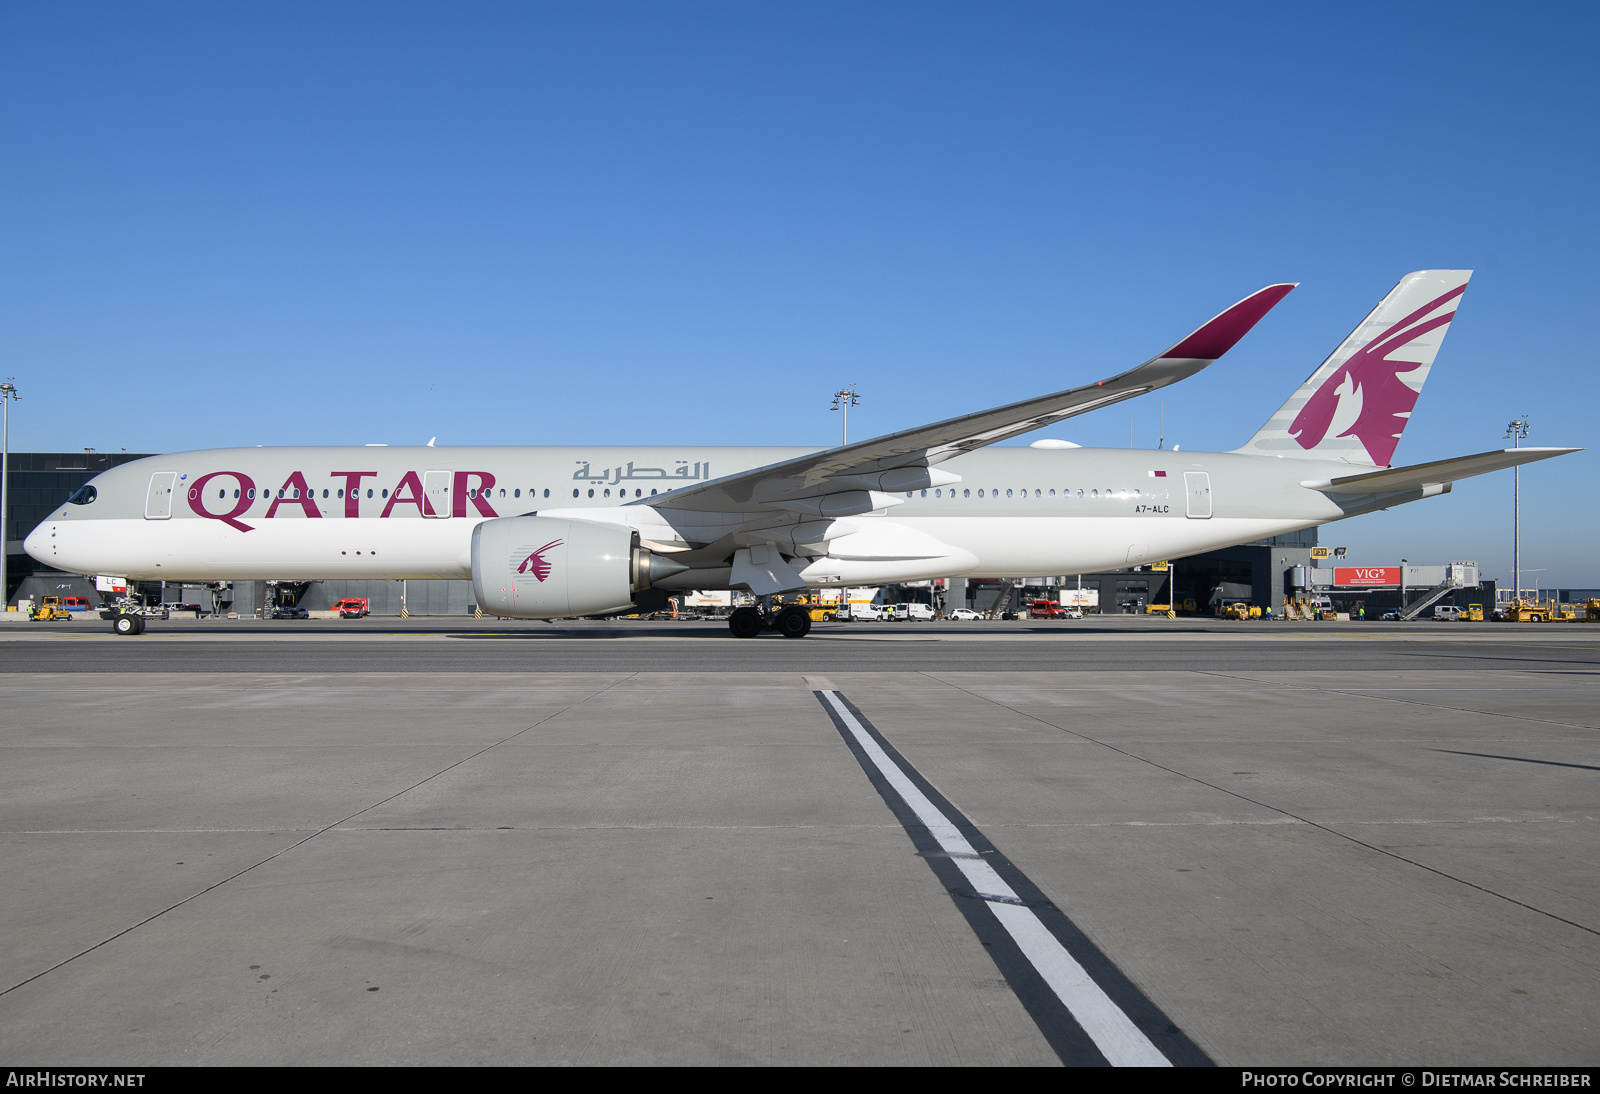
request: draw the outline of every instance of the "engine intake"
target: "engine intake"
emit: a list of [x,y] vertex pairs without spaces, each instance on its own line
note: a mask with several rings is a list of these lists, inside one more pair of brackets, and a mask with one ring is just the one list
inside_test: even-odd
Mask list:
[[530,515],[484,521],[474,528],[472,543],[472,581],[478,605],[487,613],[504,618],[553,618],[613,613],[633,607],[634,594],[650,589],[653,582],[687,567],[639,546],[637,533],[627,528],[590,521]]

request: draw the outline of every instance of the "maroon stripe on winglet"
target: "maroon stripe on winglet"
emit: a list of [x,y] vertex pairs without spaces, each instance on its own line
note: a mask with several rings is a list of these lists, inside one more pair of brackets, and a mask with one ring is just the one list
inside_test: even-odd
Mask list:
[[1161,355],[1164,358],[1178,358],[1216,360],[1222,356],[1250,331],[1262,317],[1296,286],[1292,284],[1278,284],[1261,289],[1223,312]]

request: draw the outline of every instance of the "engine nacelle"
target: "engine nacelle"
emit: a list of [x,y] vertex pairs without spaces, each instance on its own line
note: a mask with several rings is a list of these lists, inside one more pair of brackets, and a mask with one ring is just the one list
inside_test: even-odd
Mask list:
[[589,521],[530,515],[484,521],[472,531],[472,579],[478,605],[486,613],[505,618],[551,618],[604,614],[633,607],[633,594],[651,587],[652,579],[686,568],[637,545],[638,535],[628,528]]

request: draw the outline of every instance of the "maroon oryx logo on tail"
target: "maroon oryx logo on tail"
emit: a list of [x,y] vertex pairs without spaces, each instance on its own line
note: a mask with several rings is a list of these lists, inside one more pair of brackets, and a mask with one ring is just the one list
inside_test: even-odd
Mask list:
[[1465,284],[1435,299],[1394,324],[1387,333],[1358,350],[1326,380],[1310,398],[1288,428],[1302,448],[1312,450],[1324,441],[1339,409],[1341,398],[1360,399],[1360,409],[1354,421],[1339,436],[1356,436],[1376,465],[1387,467],[1419,394],[1399,376],[1421,367],[1413,362],[1389,360],[1389,356],[1423,335],[1451,322],[1456,309],[1423,322],[1423,317],[1465,292]]
[[524,558],[517,567],[517,574],[530,573],[541,583],[545,581],[551,571],[551,563],[543,557],[545,552],[562,545],[563,541],[558,539],[538,548]]

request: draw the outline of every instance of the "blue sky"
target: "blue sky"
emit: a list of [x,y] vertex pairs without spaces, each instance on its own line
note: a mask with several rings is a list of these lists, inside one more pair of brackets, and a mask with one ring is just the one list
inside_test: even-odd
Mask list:
[[[1589,326],[1596,319],[1597,29],[1595,5],[539,4],[6,5],[0,20],[0,367],[25,393],[13,419],[13,448],[160,451],[242,443],[833,443],[839,431],[828,394],[848,381],[862,388],[852,435],[882,432],[1096,379],[1140,362],[1261,284],[1303,283],[1225,360],[1179,387],[1047,431],[1092,446],[1153,445],[1164,400],[1168,444],[1215,450],[1239,446],[1403,273],[1428,266],[1478,270],[1395,460],[1409,463],[1500,447],[1506,421],[1528,413],[1535,444],[1600,446]],[[1493,576],[1510,577],[1510,475],[1461,482],[1453,495],[1325,529],[1360,562],[1480,558]],[[1592,450],[1524,472],[1524,563],[1540,580],[1600,586]]]

